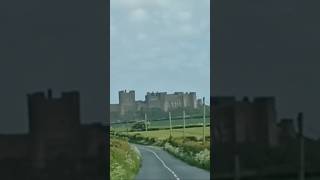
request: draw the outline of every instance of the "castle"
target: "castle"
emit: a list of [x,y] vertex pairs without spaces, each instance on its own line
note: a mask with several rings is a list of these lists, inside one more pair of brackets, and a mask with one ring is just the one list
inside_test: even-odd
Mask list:
[[106,178],[106,169],[107,157],[105,141],[106,137],[106,132],[103,126],[99,124],[84,125],[80,124],[80,96],[78,92],[64,92],[60,98],[56,98],[52,97],[52,91],[49,90],[47,96],[42,92],[33,93],[28,95],[29,125],[29,134],[4,135],[0,135],[0,168],[1,170],[0,179],[18,179],[17,176],[21,176],[25,179],[80,179],[94,179],[98,180]]
[[240,144],[244,143],[251,144],[264,144],[271,147],[276,146],[285,141],[296,136],[293,120],[288,118],[282,119],[278,124],[277,119],[276,105],[274,97],[257,97],[250,101],[249,97],[244,97],[243,100],[238,100],[234,97],[229,97],[221,96],[219,97],[214,97],[211,99],[213,114],[213,125],[214,141],[217,143],[236,143]]
[[184,93],[182,92],[176,92],[172,94],[167,94],[167,92],[148,92],[145,97],[145,101],[135,101],[135,91],[131,90],[129,91],[123,90],[125,91],[119,91],[119,104],[110,104],[110,112],[117,112],[123,115],[131,111],[131,112],[142,111],[147,109],[156,108],[166,112],[169,110],[179,108],[192,108],[194,109],[198,107],[198,105],[202,103],[201,100],[197,100],[195,92]]

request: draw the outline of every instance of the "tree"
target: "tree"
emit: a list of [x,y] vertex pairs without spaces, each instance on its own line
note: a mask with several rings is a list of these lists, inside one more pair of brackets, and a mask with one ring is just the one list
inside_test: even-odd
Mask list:
[[132,127],[131,128],[132,131],[144,131],[145,129],[145,122],[142,121],[134,123]]

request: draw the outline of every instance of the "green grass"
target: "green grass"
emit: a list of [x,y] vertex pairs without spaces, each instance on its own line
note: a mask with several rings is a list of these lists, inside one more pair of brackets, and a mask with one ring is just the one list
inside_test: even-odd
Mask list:
[[[170,123],[169,119],[165,120],[154,120],[150,122],[149,128],[168,128]],[[130,123],[112,124],[112,128],[113,128],[117,131],[126,131],[127,127],[128,128],[130,129],[134,123],[132,122]],[[201,125],[203,122],[203,118],[194,118],[192,119],[186,119],[186,126],[189,125]],[[183,119],[172,119],[172,126],[183,126]],[[208,124],[210,123],[210,119],[208,116],[206,119],[206,124]]]
[[170,138],[170,129],[166,129],[149,131],[125,132],[116,133],[121,136],[128,137],[130,140],[130,142],[141,144],[162,146],[166,151],[189,164],[195,166],[208,170],[210,169],[210,126],[205,128],[205,132],[206,140],[203,144],[203,127],[195,127],[185,128],[185,138],[183,138],[183,128],[172,129],[172,133]]
[[[169,137],[169,130],[161,130],[145,132],[130,132],[128,135],[130,142],[141,144],[150,145],[155,145],[164,147],[165,150],[176,157],[186,162],[191,165],[196,166],[208,170],[210,169],[210,136],[209,127],[207,127],[205,131],[206,139],[205,143],[203,143],[202,138],[202,128],[186,128],[186,136],[187,137],[183,138],[182,129],[174,129],[173,133],[171,137]],[[126,136],[126,133],[121,133],[121,135]]]
[[178,158],[186,162],[191,165],[192,165],[208,170],[210,169],[210,141],[206,141],[203,145],[202,141],[196,141],[188,139],[189,140],[184,140],[181,138],[171,138],[170,141],[165,143],[164,148],[166,151]]
[[115,138],[117,137],[111,137],[110,140],[110,174],[111,180],[133,180],[135,176],[138,172],[140,165],[140,158],[138,154],[128,143],[125,139]]
[[[170,135],[170,130],[168,129],[165,130],[161,130],[149,131],[148,132],[144,131],[133,132],[129,132],[129,135],[132,135],[139,134],[144,137],[155,138],[165,140],[163,139],[168,139]],[[185,128],[185,136],[190,136],[198,138],[202,138],[203,128],[201,127],[196,127],[192,128]],[[179,128],[181,129],[172,129],[172,137],[176,138],[183,137],[183,128]],[[210,136],[210,127],[205,127],[205,136]]]
[[[171,136],[170,138],[170,129],[161,129],[162,128],[169,128],[169,120],[163,120],[161,121],[151,121],[149,128],[161,128],[158,130],[146,131],[126,132],[126,124],[117,124],[116,129],[113,125],[113,130],[123,136],[128,136],[131,142],[141,144],[145,144],[163,146],[166,151],[180,159],[192,165],[208,170],[210,167],[210,126],[206,126],[205,129],[206,142],[203,144],[202,140],[203,138],[203,127],[193,127],[185,128],[185,138],[183,138],[183,128],[173,128]],[[203,120],[201,117],[196,119],[186,119],[186,126],[191,125],[202,125]],[[172,127],[183,127],[183,119],[172,119]],[[209,124],[209,118],[206,119],[207,124]],[[130,127],[135,123],[130,123],[129,126]]]
[[[158,128],[169,127],[170,121],[168,120],[164,120],[162,121],[151,121],[150,128]],[[186,119],[186,125],[192,125],[199,124],[199,125],[203,123],[203,119],[201,118],[197,118],[199,119]],[[181,119],[173,119],[172,122],[172,126],[183,125],[183,120]],[[209,118],[206,118],[206,123],[210,122],[209,121]]]

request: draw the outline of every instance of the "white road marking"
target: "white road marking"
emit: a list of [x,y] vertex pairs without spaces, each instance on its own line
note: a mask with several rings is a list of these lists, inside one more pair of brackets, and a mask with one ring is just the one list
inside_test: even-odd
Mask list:
[[156,155],[158,154],[153,151],[149,149],[142,147],[141,148],[145,149],[145,150],[150,152],[154,154],[156,157],[168,171],[174,176],[176,180],[180,180],[180,179],[173,170],[168,167],[165,163],[158,155]]

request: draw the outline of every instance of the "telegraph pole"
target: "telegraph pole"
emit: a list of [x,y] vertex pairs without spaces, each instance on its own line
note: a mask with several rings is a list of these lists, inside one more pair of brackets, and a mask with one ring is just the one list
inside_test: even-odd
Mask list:
[[127,133],[127,137],[128,135],[129,127],[128,123],[128,119],[126,119],[126,125],[127,129],[126,127]]
[[234,164],[235,162],[234,166],[235,164],[234,168],[235,166],[235,171],[234,180],[239,180],[240,178],[240,166],[239,155],[237,152],[235,155]]
[[304,143],[303,126],[303,114],[301,111],[298,115],[298,127],[299,133],[300,149],[300,161],[299,176],[299,180],[305,180],[305,166],[304,168],[305,160],[304,147]]
[[172,127],[171,116],[171,112],[169,112],[169,116],[170,128],[170,138],[172,135]]
[[203,145],[205,142],[205,97],[203,97]]
[[147,121],[147,114],[145,112],[145,131],[148,132]]
[[183,110],[183,140],[185,140],[185,110]]

